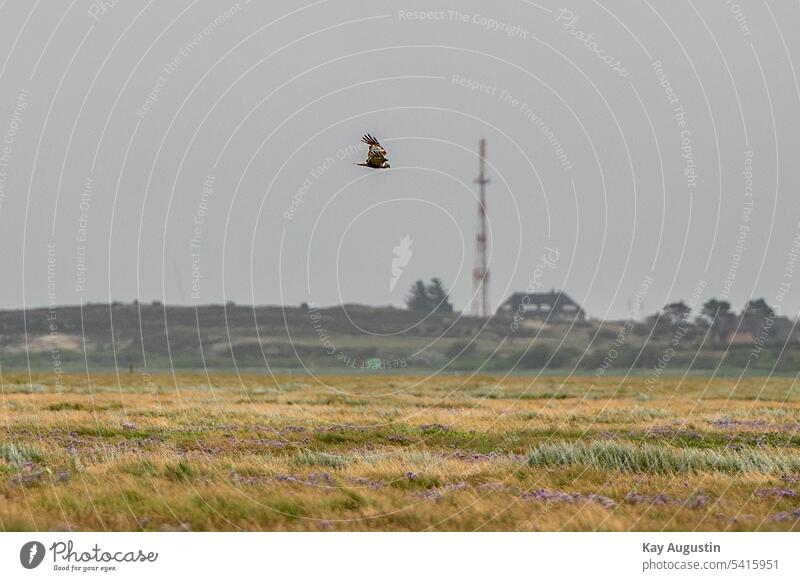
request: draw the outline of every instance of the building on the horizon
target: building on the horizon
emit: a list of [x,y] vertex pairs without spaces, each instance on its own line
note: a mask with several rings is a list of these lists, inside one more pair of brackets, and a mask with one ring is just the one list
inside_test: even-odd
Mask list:
[[551,290],[550,292],[538,293],[514,293],[498,308],[497,315],[513,317],[517,313],[529,318],[543,320],[550,322],[583,321],[586,315],[582,307],[562,291]]

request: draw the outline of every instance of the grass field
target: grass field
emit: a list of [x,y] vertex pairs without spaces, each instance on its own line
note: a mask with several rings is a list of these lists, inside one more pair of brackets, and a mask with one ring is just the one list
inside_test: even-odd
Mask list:
[[643,379],[527,377],[424,377],[380,375],[326,377],[180,374],[66,375],[59,386],[52,375],[3,374],[0,412],[0,530],[550,530],[798,530],[800,518],[800,397],[791,379],[664,379],[649,393]]

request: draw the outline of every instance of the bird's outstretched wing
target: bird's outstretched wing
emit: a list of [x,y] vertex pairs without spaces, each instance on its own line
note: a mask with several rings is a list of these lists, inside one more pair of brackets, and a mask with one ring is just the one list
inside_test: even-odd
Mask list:
[[362,141],[369,146],[369,148],[366,161],[362,164],[357,164],[369,167],[385,169],[390,167],[388,162],[387,153],[380,143],[375,137],[368,133],[362,137]]
[[367,133],[362,137],[362,141],[366,144],[373,146],[380,146],[380,144],[378,140],[373,136],[371,134]]

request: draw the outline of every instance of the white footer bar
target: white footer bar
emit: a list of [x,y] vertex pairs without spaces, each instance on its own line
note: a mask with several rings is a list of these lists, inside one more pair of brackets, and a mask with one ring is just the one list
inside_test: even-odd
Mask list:
[[200,579],[219,577],[233,581],[257,575],[259,579],[389,580],[556,579],[643,579],[672,577],[750,579],[800,579],[800,537],[790,533],[1,533],[0,538],[0,579],[102,578],[107,579],[185,579],[194,574]]

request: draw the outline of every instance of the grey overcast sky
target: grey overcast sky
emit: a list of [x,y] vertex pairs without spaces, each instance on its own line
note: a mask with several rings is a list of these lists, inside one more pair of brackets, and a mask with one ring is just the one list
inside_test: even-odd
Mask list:
[[[793,318],[800,307],[800,271],[795,273],[794,255],[800,246],[798,136],[800,132],[800,5],[794,1],[646,0],[640,2],[464,1],[375,3],[347,1],[49,1],[0,1],[0,236],[3,279],[0,308],[133,300],[175,303],[336,304],[342,302],[400,306],[413,280],[438,276],[451,288],[455,308],[466,309],[471,301],[476,209],[477,143],[482,136],[488,141],[491,296],[495,308],[512,290],[564,288],[595,317],[624,317],[638,300],[649,313],[670,300],[726,296],[737,309],[750,297],[762,296]],[[392,170],[372,171],[353,165],[365,155],[358,138],[369,131],[388,149]],[[411,240],[408,262],[391,288],[393,250],[407,234]]]

